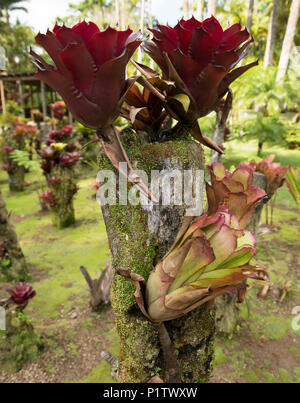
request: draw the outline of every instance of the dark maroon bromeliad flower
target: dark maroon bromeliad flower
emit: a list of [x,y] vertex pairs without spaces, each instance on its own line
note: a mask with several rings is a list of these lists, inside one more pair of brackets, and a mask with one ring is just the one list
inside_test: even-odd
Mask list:
[[31,50],[31,55],[35,57],[39,70],[36,77],[42,80],[59,93],[76,119],[86,126],[97,129],[110,125],[118,116],[123,97],[129,87],[129,83],[126,79],[126,66],[132,55],[141,42],[139,33],[134,33],[129,29],[125,31],[118,31],[109,27],[103,32],[92,22],[88,23],[84,21],[71,28],[56,25],[52,32],[48,30],[46,35],[39,33],[35,39],[37,44],[41,45],[51,57],[56,66],[46,63],[44,59]]
[[163,73],[163,79],[174,80],[178,89],[190,96],[194,117],[198,118],[205,115],[214,109],[216,105],[228,90],[230,84],[248,69],[257,64],[257,62],[232,70],[245,54],[245,49],[252,40],[247,29],[241,30],[241,24],[235,24],[224,31],[214,16],[201,22],[193,17],[186,21],[182,19],[174,28],[157,24],[157,29],[151,29],[154,36],[152,41],[145,44],[145,50],[159,66]]
[[27,305],[29,300],[35,296],[36,294],[32,287],[29,283],[23,282],[18,282],[12,289],[8,289],[7,291],[10,295],[11,296],[9,300],[9,302],[11,302],[17,305],[18,305],[18,307],[24,309]]

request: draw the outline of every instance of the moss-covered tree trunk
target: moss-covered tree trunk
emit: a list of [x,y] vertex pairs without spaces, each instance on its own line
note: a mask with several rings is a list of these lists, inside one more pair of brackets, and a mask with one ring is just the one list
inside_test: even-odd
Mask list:
[[34,329],[22,312],[15,310],[6,312],[6,331],[0,331],[0,368],[9,374],[14,373],[22,369],[23,365],[28,361],[34,361],[38,359],[45,345],[45,343],[43,339],[35,333]]
[[[237,293],[231,294],[225,294],[220,296],[216,298],[215,304],[216,310],[216,324],[217,332],[224,334],[229,336],[233,334],[237,326],[238,317],[240,309],[239,308],[240,304],[238,304],[237,299]],[[256,235],[258,231],[262,210],[264,205],[264,201],[261,201],[256,208],[249,218],[247,224],[246,228]],[[266,190],[267,184],[267,180],[265,175],[258,172],[254,172],[254,185],[263,189]]]
[[25,168],[22,166],[16,166],[13,170],[8,173],[9,177],[9,187],[11,191],[16,191],[14,192],[22,191],[24,190],[25,182]]
[[56,202],[55,206],[51,207],[52,217],[52,221],[54,226],[61,229],[74,225],[75,221],[75,214],[73,200],[74,196],[77,191],[77,187],[74,178],[74,173],[72,169],[65,168],[65,169],[58,167],[56,173],[54,170],[53,175],[56,179],[51,185],[48,180],[49,186],[55,197]]
[[24,256],[18,242],[17,236],[13,227],[9,221],[8,214],[2,195],[0,190],[0,282],[4,281],[12,281],[25,280],[28,276],[28,269],[25,260]]
[[[156,206],[148,209],[137,206],[117,204],[102,206],[113,262],[114,269],[127,268],[147,279],[151,270],[169,249],[175,238],[184,218],[186,206]],[[144,317],[138,308],[134,298],[134,288],[129,282],[117,275],[114,280],[111,295],[112,306],[115,314],[117,330],[120,338],[120,349],[118,375],[118,381],[139,383],[148,381],[153,373],[160,375],[162,379],[168,380],[163,356],[156,329],[151,322]],[[214,313],[203,306],[177,320],[166,322],[166,326],[173,342],[178,356],[182,379],[186,382],[201,382],[209,380],[213,355],[213,344],[215,328]],[[151,170],[168,170],[177,169],[181,171],[186,170],[203,170],[204,165],[202,148],[193,141],[185,140],[152,144],[144,142],[140,137],[129,133],[122,141],[134,168],[146,171],[150,179]],[[102,156],[100,160],[100,169],[113,169],[106,157]],[[203,198],[203,183],[201,183],[201,197]]]

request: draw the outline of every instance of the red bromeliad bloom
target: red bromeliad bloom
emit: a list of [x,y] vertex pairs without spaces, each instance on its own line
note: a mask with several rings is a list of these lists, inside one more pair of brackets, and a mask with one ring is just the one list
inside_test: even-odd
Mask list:
[[206,184],[206,189],[207,193],[209,214],[215,213],[221,205],[228,205],[230,213],[236,216],[239,221],[241,228],[245,228],[248,218],[256,207],[258,202],[266,197],[266,192],[262,189],[253,185],[253,169],[245,165],[239,167],[232,173],[226,170],[222,163],[215,163],[208,166],[211,176],[211,185]]
[[71,28],[56,25],[52,32],[48,30],[46,35],[39,33],[35,39],[37,44],[41,45],[51,57],[56,66],[46,63],[44,59],[31,50],[31,55],[35,57],[39,70],[36,77],[44,81],[61,95],[70,111],[79,122],[93,129],[98,129],[109,125],[117,118],[122,100],[131,82],[126,80],[126,67],[129,60],[141,42],[139,33],[135,34],[129,29],[125,31],[118,31],[109,27],[103,32],[92,22],[88,23],[84,21]]
[[[255,62],[231,71],[244,55],[244,51],[250,42],[247,29],[241,30],[241,24],[235,24],[224,31],[214,16],[201,22],[193,17],[186,21],[182,19],[174,28],[157,24],[157,29],[151,29],[154,36],[153,41],[145,44],[145,50],[162,69],[164,79],[175,81],[179,90],[187,93],[197,108],[198,117],[204,116],[211,111],[228,90],[229,85],[238,77],[251,67],[258,63]],[[246,43],[240,47],[245,41]]]
[[30,284],[25,282],[18,282],[14,287],[13,289],[8,289],[7,291],[10,295],[11,296],[9,300],[13,303],[17,304],[19,308],[25,308],[28,303],[28,301],[36,295],[36,292],[35,292]]

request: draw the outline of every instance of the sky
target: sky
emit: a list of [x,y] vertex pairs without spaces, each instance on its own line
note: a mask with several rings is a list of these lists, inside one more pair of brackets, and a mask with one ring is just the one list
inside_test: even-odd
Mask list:
[[[76,4],[80,3],[81,0],[27,0],[29,1],[19,4],[25,6],[28,10],[28,14],[21,11],[15,12],[12,15],[12,19],[18,18],[20,22],[33,27],[35,32],[41,31],[42,32],[46,32],[47,28],[52,28],[56,17],[59,16],[64,17],[67,13],[69,3]],[[153,15],[162,23],[166,23],[175,24],[180,17],[182,13],[179,8],[182,6],[182,0],[152,0]]]

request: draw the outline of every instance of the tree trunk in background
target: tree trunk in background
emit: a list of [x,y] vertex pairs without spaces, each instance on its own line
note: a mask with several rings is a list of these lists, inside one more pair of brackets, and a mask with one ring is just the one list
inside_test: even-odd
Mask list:
[[115,0],[116,6],[115,4],[116,18],[116,25],[118,24],[120,27],[120,7],[119,0]]
[[[216,110],[216,123],[214,131],[213,140],[216,145],[222,146],[224,141],[226,125],[227,120],[230,112],[232,108],[232,104],[233,100],[232,93],[233,92],[229,91],[225,100],[220,104]],[[211,150],[210,163],[220,162],[222,156],[217,151]]]
[[13,227],[9,222],[8,213],[0,190],[0,282],[13,281],[26,280],[28,277],[28,270],[23,253],[19,245],[16,233]]
[[184,5],[183,9],[184,19],[187,20],[189,19],[189,2],[188,0],[184,0]]
[[125,30],[126,26],[125,9],[125,5],[124,0],[121,0],[120,5],[120,10],[121,26],[121,30]]
[[[152,0],[148,0],[148,20],[149,28],[153,28],[153,23],[152,6]],[[154,68],[154,61],[151,57],[150,59],[150,66],[153,70]]]
[[[141,0],[141,11],[140,26],[140,30],[143,34],[144,31],[144,27],[145,11],[145,0]],[[138,54],[138,60],[140,64],[142,61],[142,51],[141,47],[139,47]]]
[[[169,249],[174,240],[183,220],[186,206],[156,206],[149,208],[138,206],[122,206],[118,204],[102,206],[103,215],[107,231],[114,269],[127,268],[131,271],[140,274],[147,280],[150,272],[157,263]],[[116,320],[117,331],[120,338],[120,349],[118,373],[118,381],[124,383],[137,383],[146,382],[152,377],[151,373],[155,372],[155,368],[161,368],[160,377],[166,381],[166,370],[156,328],[150,321],[145,318],[138,308],[134,296],[134,288],[128,281],[117,275],[114,279],[112,287],[111,300]],[[172,341],[178,353],[178,360],[181,370],[183,382],[204,382],[208,380],[211,372],[215,328],[214,311],[209,312],[204,305],[179,319],[165,323]],[[199,144],[186,139],[156,144],[145,142],[140,136],[130,133],[122,136],[122,141],[134,167],[144,170],[150,178],[151,170],[165,170],[179,169],[182,173],[184,169],[204,170],[203,152]],[[100,159],[100,169],[113,169],[104,154]],[[204,183],[201,183],[202,197]]]
[[[220,145],[218,146],[223,145],[224,139],[225,130],[226,126],[226,122],[222,122],[222,111],[217,111],[216,114],[216,123],[213,136],[213,140],[215,144]],[[221,160],[221,155],[217,151],[211,150],[210,163],[220,162]]]
[[254,0],[249,0],[248,14],[246,26],[249,32],[251,32],[252,22],[253,16],[254,4]]
[[[239,312],[240,310],[240,304],[236,301],[238,301],[236,292],[231,295],[229,293],[220,296],[216,298],[215,302],[216,312],[216,328],[218,333],[224,334],[228,336],[232,335],[235,331],[237,326]],[[265,202],[260,202],[251,216],[249,217],[246,228],[254,234],[257,235],[262,211]],[[254,179],[253,184],[265,190],[267,189],[267,179],[265,175],[258,172],[254,172]]]
[[25,182],[25,168],[22,166],[18,166],[18,165],[14,168],[8,173],[9,177],[9,185],[10,191],[15,192],[20,192],[24,190]]
[[273,61],[274,50],[276,37],[277,27],[279,14],[280,6],[280,0],[273,0],[273,7],[270,19],[267,41],[264,59],[264,67],[265,69],[270,66],[272,65]]
[[300,7],[300,0],[292,0],[292,4],[291,4],[289,17],[283,43],[281,53],[278,67],[278,71],[276,79],[278,81],[282,79],[287,73],[289,60],[292,48],[294,42],[294,38],[298,20]]
[[216,10],[217,4],[217,0],[208,0],[208,17],[212,17],[210,16],[212,15],[216,16]]
[[198,0],[197,3],[197,16],[198,20],[202,21],[203,20],[204,8],[204,0]]

